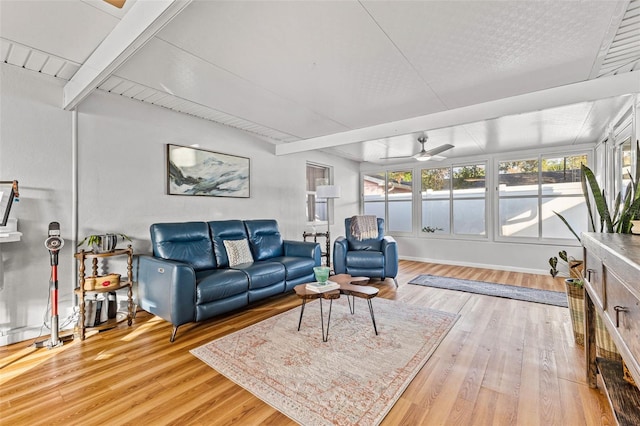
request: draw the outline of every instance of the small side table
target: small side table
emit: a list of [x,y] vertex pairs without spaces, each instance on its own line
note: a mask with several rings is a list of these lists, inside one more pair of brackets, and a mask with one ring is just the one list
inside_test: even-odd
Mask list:
[[331,266],[330,259],[330,252],[331,248],[330,246],[331,242],[330,233],[329,231],[323,232],[308,232],[304,231],[303,234],[303,240],[307,242],[307,238],[313,238],[313,242],[317,242],[318,237],[325,238],[326,247],[325,250],[321,252],[321,255],[326,258],[325,262],[325,266]]
[[[323,342],[327,342],[331,315],[332,303],[334,299],[340,298],[340,290],[338,289],[322,292],[314,292],[306,289],[306,284],[301,284],[294,287],[294,290],[298,296],[298,297],[302,299],[302,303],[298,327],[299,332],[306,302],[309,300],[319,299],[320,303],[320,312],[322,332],[322,338]],[[326,332],[325,331],[323,310],[322,299],[329,299],[330,301],[328,317],[327,321]]]
[[[322,333],[323,342],[327,342],[328,338],[331,315],[332,303],[334,299],[339,299],[341,294],[346,295],[349,305],[350,313],[354,315],[355,305],[355,297],[359,298],[366,299],[368,304],[370,314],[375,334],[378,335],[373,308],[371,300],[377,296],[379,291],[377,288],[358,284],[364,284],[369,281],[369,277],[353,277],[348,274],[339,274],[331,277],[332,281],[338,283],[340,287],[334,290],[330,290],[325,292],[315,292],[307,289],[305,284],[301,284],[294,287],[294,291],[302,301],[301,309],[298,326],[299,332],[306,302],[310,300],[319,299]],[[327,323],[325,331],[322,299],[328,299],[330,302]]]

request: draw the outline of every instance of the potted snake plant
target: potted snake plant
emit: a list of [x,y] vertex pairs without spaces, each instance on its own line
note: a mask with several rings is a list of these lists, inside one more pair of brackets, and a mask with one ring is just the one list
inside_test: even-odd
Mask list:
[[[630,182],[624,194],[618,192],[611,209],[608,204],[606,194],[600,187],[591,169],[585,165],[581,165],[581,182],[587,208],[591,229],[597,232],[630,234],[633,226],[632,221],[640,216],[640,143],[636,142],[636,155],[635,176],[629,175]],[[581,269],[579,276],[565,280],[567,294],[576,343],[580,345],[584,343],[583,319],[584,315],[584,280]],[[600,318],[596,314],[596,344],[598,352],[605,358],[619,359],[619,355]],[[581,242],[580,237],[561,214],[554,211],[577,239]],[[592,196],[598,216],[600,226],[597,228],[591,201]],[[552,272],[555,265],[552,264]]]

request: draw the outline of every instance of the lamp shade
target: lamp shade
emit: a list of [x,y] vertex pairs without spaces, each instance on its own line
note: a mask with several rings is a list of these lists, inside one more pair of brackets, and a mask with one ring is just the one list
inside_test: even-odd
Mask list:
[[336,198],[340,198],[341,192],[339,186],[335,185],[321,185],[316,187],[316,197],[319,198],[329,199]]

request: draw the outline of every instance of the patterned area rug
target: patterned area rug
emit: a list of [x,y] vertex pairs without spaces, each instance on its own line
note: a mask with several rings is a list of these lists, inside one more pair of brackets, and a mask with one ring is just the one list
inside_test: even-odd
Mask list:
[[[351,316],[345,296],[333,302],[328,342],[322,343],[319,300],[307,302],[300,330],[297,331],[300,308],[295,308],[192,350],[191,353],[227,377],[292,419],[304,425],[375,425],[379,424],[458,319],[457,315],[379,298],[372,299],[379,335],[375,335],[366,301],[357,299],[355,313]],[[323,300],[325,322],[328,314],[329,300]]]
[[501,284],[489,283],[480,281],[468,280],[437,276],[426,274],[420,275],[411,280],[409,284],[419,285],[486,295],[507,298],[562,307],[568,307],[566,292],[544,290]]

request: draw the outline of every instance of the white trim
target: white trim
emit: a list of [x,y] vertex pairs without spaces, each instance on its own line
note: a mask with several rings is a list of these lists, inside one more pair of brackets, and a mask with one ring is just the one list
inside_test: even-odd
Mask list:
[[549,274],[549,271],[545,269],[522,268],[514,267],[509,267],[504,265],[486,264],[470,262],[462,262],[450,260],[424,258],[407,256],[399,256],[399,259],[404,260],[438,264],[479,268],[525,273],[545,275]]
[[143,46],[161,29],[184,9],[193,0],[137,0],[123,18],[94,51],[64,87],[62,105],[65,110],[71,110],[75,107],[101,84],[132,55]]

